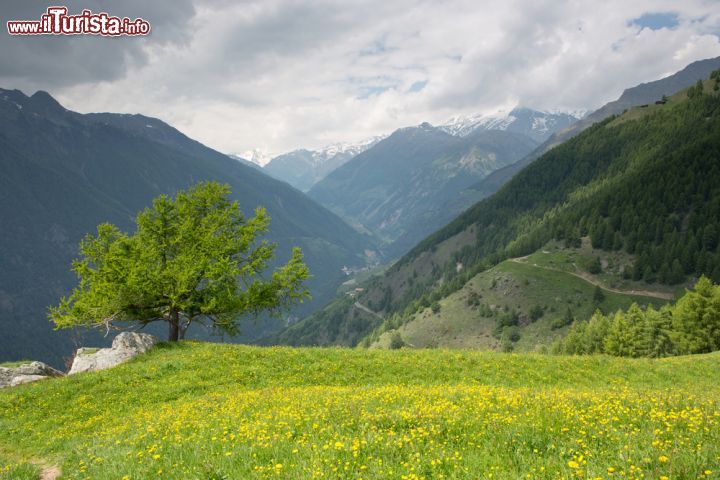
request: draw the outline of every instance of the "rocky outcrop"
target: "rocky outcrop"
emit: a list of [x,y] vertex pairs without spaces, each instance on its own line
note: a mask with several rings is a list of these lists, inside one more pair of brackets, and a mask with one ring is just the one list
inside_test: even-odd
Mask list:
[[30,363],[21,365],[17,367],[13,368],[0,367],[0,388],[7,387],[11,387],[51,377],[56,377],[63,376],[63,373],[41,362],[32,362]]
[[123,332],[115,337],[111,348],[96,349],[84,348],[78,349],[71,368],[68,375],[89,371],[96,371],[110,368],[125,362],[138,355],[146,352],[159,341],[157,338],[149,334],[133,332]]

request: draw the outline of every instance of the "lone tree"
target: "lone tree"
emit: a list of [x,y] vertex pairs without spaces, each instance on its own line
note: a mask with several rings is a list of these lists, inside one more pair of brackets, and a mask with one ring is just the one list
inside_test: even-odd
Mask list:
[[181,340],[192,323],[208,324],[217,330],[231,335],[238,333],[238,320],[241,315],[277,310],[310,296],[303,283],[309,276],[300,248],[294,248],[290,260],[266,277],[261,276],[274,254],[275,245],[257,238],[268,231],[269,218],[263,208],[257,208],[253,218],[244,218],[237,202],[229,199],[230,187],[213,182],[206,182],[179,193],[173,198],[163,195],[154,200],[151,208],[147,208],[136,217],[136,232],[130,236],[110,223],[99,224],[96,236],[88,235],[80,242],[80,258],[74,261],[72,267],[79,279],[79,284],[68,298],[62,298],[58,306],[49,308],[49,316],[58,328],[81,326],[110,326],[119,322],[134,322],[143,326],[160,320],[169,324],[169,341]]

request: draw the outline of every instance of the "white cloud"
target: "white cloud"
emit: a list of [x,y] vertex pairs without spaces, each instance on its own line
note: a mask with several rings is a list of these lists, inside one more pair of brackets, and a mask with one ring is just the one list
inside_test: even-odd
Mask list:
[[[619,96],[624,88],[673,73],[693,61],[720,55],[720,9],[717,3],[700,0],[551,1],[369,0],[346,2],[251,1],[240,2],[198,0],[165,19],[160,7],[146,13],[154,27],[150,39],[124,42],[123,61],[108,64],[101,74],[79,69],[83,76],[43,76],[34,65],[12,69],[0,66],[0,83],[6,88],[47,88],[68,107],[80,111],[139,112],[161,118],[196,139],[221,151],[236,152],[257,148],[276,153],[300,147],[314,148],[338,141],[357,140],[423,121],[439,122],[455,114],[492,111],[518,103],[534,108],[593,109]],[[631,20],[653,12],[677,12],[678,24],[672,28],[641,28]],[[87,50],[67,50],[61,60],[87,68]],[[114,39],[94,39],[94,56],[108,52],[117,55]],[[0,38],[3,49],[25,49],[21,42]],[[56,44],[67,39],[52,38]]]

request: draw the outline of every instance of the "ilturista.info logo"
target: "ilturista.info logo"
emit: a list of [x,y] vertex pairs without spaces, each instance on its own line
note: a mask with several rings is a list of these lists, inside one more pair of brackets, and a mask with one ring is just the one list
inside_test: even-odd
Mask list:
[[46,13],[41,16],[40,20],[15,20],[7,21],[7,27],[9,35],[79,35],[124,36],[149,35],[151,28],[149,22],[141,18],[131,19],[126,17],[122,18],[110,15],[106,12],[94,13],[87,9],[76,15],[68,15],[68,7],[60,6],[47,7]]

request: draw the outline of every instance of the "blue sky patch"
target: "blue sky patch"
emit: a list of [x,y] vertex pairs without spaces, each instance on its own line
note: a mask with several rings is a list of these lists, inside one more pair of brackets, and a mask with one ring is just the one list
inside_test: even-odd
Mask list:
[[366,86],[361,88],[361,93],[357,98],[361,99],[365,99],[375,95],[378,95],[394,87],[390,86]]
[[648,28],[652,30],[657,30],[663,28],[667,28],[671,29],[675,27],[679,24],[678,15],[677,13],[669,12],[656,12],[654,13],[646,13],[641,16],[630,21],[629,23],[643,28]]
[[428,82],[427,80],[422,80],[424,81],[417,81],[413,83],[410,87],[408,91],[410,93],[418,92],[424,89]]

